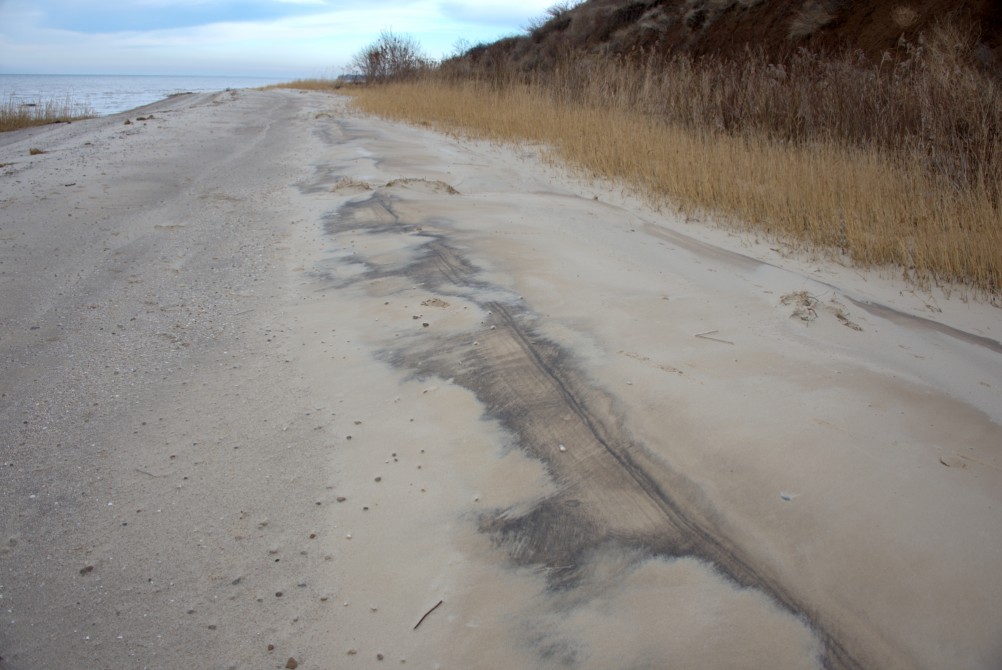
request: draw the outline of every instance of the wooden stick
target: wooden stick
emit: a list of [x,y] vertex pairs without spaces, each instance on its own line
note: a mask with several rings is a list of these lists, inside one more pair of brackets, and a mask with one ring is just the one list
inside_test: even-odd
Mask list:
[[695,337],[699,338],[727,344],[734,345],[734,342],[729,341],[718,338],[710,337],[708,336],[720,332],[717,330],[713,330],[711,331],[707,331],[703,333],[696,334]]
[[422,616],[412,629],[416,630],[430,614],[443,604],[444,600],[440,600]]

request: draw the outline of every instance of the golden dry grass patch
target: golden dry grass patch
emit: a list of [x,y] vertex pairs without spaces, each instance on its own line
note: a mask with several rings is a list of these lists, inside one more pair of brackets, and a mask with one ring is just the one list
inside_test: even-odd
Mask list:
[[72,121],[95,116],[93,110],[85,105],[75,103],[69,99],[59,101],[39,99],[28,102],[11,96],[5,101],[0,103],[0,132],[7,132],[24,128],[48,124]]
[[[882,78],[879,72],[840,61],[826,66],[839,69],[817,83],[812,68],[778,70],[759,62],[737,68],[681,62],[660,70],[574,63],[551,80],[527,78],[510,73],[492,78],[434,76],[353,91],[354,104],[364,112],[497,142],[534,143],[548,147],[549,155],[594,176],[620,181],[656,206],[672,206],[686,212],[714,211],[724,219],[804,248],[824,249],[859,266],[897,266],[911,281],[953,283],[996,297],[1002,285],[1002,137],[994,124],[1002,118],[1000,87],[959,66],[954,53],[916,54],[927,59]],[[879,99],[870,109],[855,100],[833,100],[830,89],[848,90],[855,86],[869,87],[858,100]],[[800,110],[790,105],[784,97],[800,97]]]
[[265,86],[260,90],[285,89],[328,92],[339,90],[346,85],[345,82],[334,78],[319,77],[317,78],[303,78]]

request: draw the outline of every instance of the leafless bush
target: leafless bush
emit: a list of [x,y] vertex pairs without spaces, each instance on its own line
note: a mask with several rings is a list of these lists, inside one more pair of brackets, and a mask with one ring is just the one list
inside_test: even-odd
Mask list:
[[410,36],[396,34],[389,31],[383,31],[377,41],[361,50],[351,61],[351,66],[361,72],[369,83],[377,83],[410,78],[431,68],[433,63],[423,52],[419,44]]

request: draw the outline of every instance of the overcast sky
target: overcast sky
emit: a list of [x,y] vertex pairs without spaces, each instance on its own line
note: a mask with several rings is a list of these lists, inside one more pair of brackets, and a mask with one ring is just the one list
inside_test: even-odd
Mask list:
[[0,73],[53,74],[210,74],[288,77],[336,75],[342,73],[353,55],[377,39],[382,29],[413,37],[430,57],[437,58],[451,54],[460,39],[475,44],[522,32],[532,19],[540,18],[555,0],[159,0],[0,0]]

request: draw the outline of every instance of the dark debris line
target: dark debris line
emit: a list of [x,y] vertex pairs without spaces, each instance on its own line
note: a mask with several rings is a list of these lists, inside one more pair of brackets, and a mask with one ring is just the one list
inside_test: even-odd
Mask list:
[[[528,455],[543,462],[559,490],[523,514],[513,517],[506,509],[483,515],[479,526],[516,564],[546,567],[551,590],[573,589],[581,584],[588,555],[601,547],[615,547],[641,558],[654,557],[692,557],[708,563],[741,587],[751,587],[766,593],[783,608],[806,621],[824,646],[823,667],[850,670],[863,667],[817,612],[802,603],[782,586],[778,578],[751,564],[712,521],[712,510],[685,500],[700,498],[690,481],[655,458],[630,436],[614,398],[590,383],[569,352],[540,334],[534,326],[540,318],[516,295],[479,279],[477,267],[450,245],[443,229],[403,221],[395,208],[393,196],[377,192],[365,200],[348,203],[325,218],[327,234],[419,235],[424,241],[409,264],[395,267],[366,266],[366,270],[349,278],[325,277],[331,287],[337,288],[388,277],[406,277],[410,282],[446,296],[459,294],[491,315],[482,332],[447,338],[400,338],[381,354],[381,358],[420,377],[432,375],[448,379],[473,392],[489,416],[505,427]],[[574,445],[571,457],[559,450],[562,444]]]

